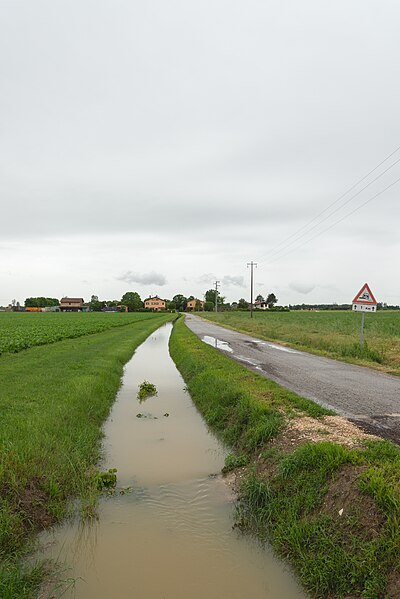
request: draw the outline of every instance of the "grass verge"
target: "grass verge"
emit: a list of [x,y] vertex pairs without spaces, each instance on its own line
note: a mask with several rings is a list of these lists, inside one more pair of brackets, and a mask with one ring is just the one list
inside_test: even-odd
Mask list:
[[291,561],[302,583],[313,598],[365,597],[369,599],[398,598],[400,594],[400,449],[392,443],[367,436],[352,425],[308,401],[251,372],[200,341],[180,319],[175,325],[170,344],[171,354],[186,382],[189,392],[210,426],[234,451],[227,459],[226,470],[236,470],[239,494],[237,524],[271,543],[278,553]]
[[14,355],[5,355],[0,358],[1,388],[0,407],[1,412],[0,427],[0,596],[4,599],[31,598],[43,578],[43,566],[26,567],[21,559],[29,549],[29,542],[36,532],[63,518],[71,506],[71,499],[77,498],[83,516],[94,515],[97,492],[95,466],[100,456],[102,435],[101,426],[108,414],[119,386],[124,365],[141,342],[164,322],[172,319],[174,315],[163,315],[156,318],[144,320],[96,334],[29,349]]

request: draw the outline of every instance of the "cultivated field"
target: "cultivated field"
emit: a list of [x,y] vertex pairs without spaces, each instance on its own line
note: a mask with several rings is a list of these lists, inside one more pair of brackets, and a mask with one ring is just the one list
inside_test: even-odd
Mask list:
[[374,314],[366,314],[365,321],[363,352],[359,348],[359,340],[361,320],[361,314],[348,311],[324,311],[316,312],[306,311],[278,312],[256,311],[251,320],[249,312],[202,313],[201,316],[227,327],[270,341],[276,341],[290,346],[350,362],[372,366],[393,374],[400,374],[400,311],[379,311]]
[[104,331],[113,328],[156,317],[158,315],[151,313],[94,313],[0,313],[0,353],[17,352],[34,346],[52,343],[65,339],[75,338]]
[[[46,573],[43,564],[32,568],[20,561],[29,548],[29,542],[38,531],[62,519],[67,513],[72,500],[77,498],[82,515],[92,516],[97,495],[96,480],[96,469],[101,447],[101,426],[108,414],[120,384],[123,367],[136,348],[153,331],[165,322],[172,319],[175,315],[140,313],[136,314],[0,314],[1,339],[6,340],[8,352],[0,356],[0,597],[6,599],[33,599]],[[22,351],[22,342],[26,345],[43,344]]]

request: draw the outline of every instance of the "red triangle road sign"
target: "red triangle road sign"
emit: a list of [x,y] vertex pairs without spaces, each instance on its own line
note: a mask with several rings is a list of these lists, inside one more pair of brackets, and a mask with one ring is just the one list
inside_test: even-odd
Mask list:
[[368,284],[366,283],[365,283],[359,292],[354,298],[352,303],[361,304],[365,304],[372,305],[377,304],[377,302]]

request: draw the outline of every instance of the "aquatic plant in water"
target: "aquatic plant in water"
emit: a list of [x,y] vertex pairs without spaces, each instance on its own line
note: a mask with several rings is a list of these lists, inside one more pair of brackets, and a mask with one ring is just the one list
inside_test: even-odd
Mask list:
[[116,473],[118,469],[112,468],[105,472],[96,472],[95,476],[97,488],[101,491],[106,490],[114,489],[116,485],[117,479]]
[[145,380],[139,386],[139,390],[137,396],[139,400],[140,403],[144,401],[149,397],[151,397],[157,395],[157,389],[155,385]]

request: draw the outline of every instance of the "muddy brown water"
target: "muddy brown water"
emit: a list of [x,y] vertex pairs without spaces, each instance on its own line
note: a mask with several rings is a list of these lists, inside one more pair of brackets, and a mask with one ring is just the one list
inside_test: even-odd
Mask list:
[[[270,549],[233,529],[234,499],[220,474],[227,451],[209,431],[184,387],[184,382],[169,355],[168,342],[172,324],[167,324],[154,333],[141,345],[125,368],[122,386],[105,427],[104,458],[103,469],[118,468],[118,488],[131,487],[131,491],[100,499],[98,521],[90,525],[69,522],[42,536],[41,545],[45,557],[57,560],[65,583],[54,584],[43,596],[82,599],[213,599],[250,597],[254,599],[292,599],[305,598],[288,567],[274,557]],[[137,397],[138,387],[145,379],[157,385],[158,394],[139,404]]]

